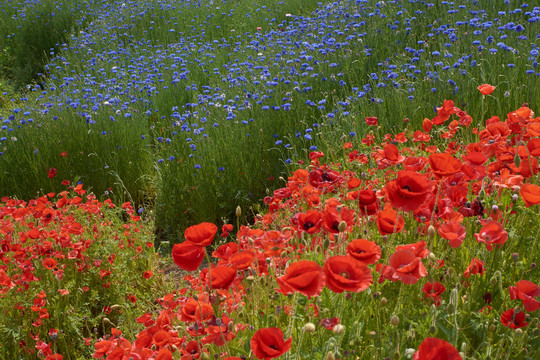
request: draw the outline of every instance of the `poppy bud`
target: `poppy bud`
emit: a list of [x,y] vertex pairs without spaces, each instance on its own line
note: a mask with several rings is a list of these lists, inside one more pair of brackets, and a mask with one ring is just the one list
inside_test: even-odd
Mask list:
[[238,207],[236,208],[235,213],[236,217],[238,217],[238,218],[242,215],[242,211],[240,206],[236,206]]
[[333,352],[331,351],[329,351],[326,356],[326,360],[335,360],[335,357]]
[[246,281],[251,282],[253,282],[255,280],[254,276],[250,275],[246,277]]
[[266,188],[266,195],[269,196],[270,192],[269,188]]
[[210,358],[208,354],[207,353],[203,353],[200,355],[200,359],[203,360],[210,360]]
[[303,326],[303,330],[308,333],[312,333],[315,332],[316,328],[314,324],[310,322],[308,322]]
[[435,335],[437,331],[437,327],[433,325],[431,327],[430,325],[429,332],[431,335]]
[[230,332],[234,331],[234,322],[232,321],[230,321],[227,326],[228,331],[232,331]]
[[381,300],[381,304],[384,305],[386,305],[388,301],[387,300],[384,296]]
[[523,334],[523,333],[522,329],[518,328],[517,330],[516,328],[516,333],[518,336]]
[[429,225],[428,230],[428,235],[430,238],[434,238],[436,234],[436,231],[433,225]]
[[394,326],[398,326],[400,320],[398,316],[397,315],[393,315],[390,320],[391,324]]
[[342,324],[338,324],[334,326],[333,331],[334,333],[340,335],[338,334],[342,334],[345,330],[345,326],[341,325]]
[[495,332],[496,330],[496,325],[492,324],[491,324],[488,329],[490,330],[488,331]]
[[115,326],[108,318],[104,317],[102,320],[103,325],[108,325],[112,327],[116,327]]
[[[467,345],[464,341],[461,345],[461,352],[465,354],[466,352],[467,354]],[[465,358],[464,356],[463,358]]]
[[338,226],[338,230],[340,233],[343,232],[347,229],[347,223],[345,221],[341,221]]
[[516,154],[514,157],[514,163],[516,167],[520,167],[521,159],[517,153]]
[[115,304],[111,306],[111,310],[119,310],[117,309],[121,308],[121,306],[117,304]]
[[326,238],[325,240],[324,238],[323,244],[323,248],[324,250],[328,249],[328,248],[330,244],[330,242],[328,238]]
[[438,260],[435,254],[431,252],[429,255],[430,260],[434,261],[434,262]]

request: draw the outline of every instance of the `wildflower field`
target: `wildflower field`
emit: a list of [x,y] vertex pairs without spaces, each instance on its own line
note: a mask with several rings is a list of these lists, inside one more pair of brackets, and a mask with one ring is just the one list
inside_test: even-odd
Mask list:
[[538,269],[540,221],[540,117],[536,116],[540,98],[540,6],[522,1],[365,1],[319,2],[304,0],[250,2],[217,0],[186,1],[19,0],[0,3],[0,315],[0,359],[333,359],[540,359],[540,273]]

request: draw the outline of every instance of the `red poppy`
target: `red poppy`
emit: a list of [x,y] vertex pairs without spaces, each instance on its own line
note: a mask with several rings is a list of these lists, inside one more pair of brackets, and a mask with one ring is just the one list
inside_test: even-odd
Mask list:
[[341,207],[339,213],[336,207],[330,207],[324,211],[323,216],[323,220],[322,225],[324,229],[331,233],[335,234],[339,233],[339,225],[343,220],[347,224],[347,228],[349,228],[353,225],[354,221],[354,210],[345,207]]
[[436,306],[440,306],[442,298],[441,299],[441,294],[446,291],[446,290],[445,286],[441,283],[436,281],[432,283],[431,282],[427,282],[424,286],[422,290],[424,293],[426,298],[431,298]]
[[145,279],[149,279],[153,277],[153,272],[149,270],[147,272],[146,270],[143,274],[143,278]]
[[205,249],[194,245],[190,241],[186,241],[179,244],[174,244],[172,251],[172,257],[174,262],[182,269],[186,271],[193,271],[199,268],[205,256]]
[[251,340],[251,350],[257,359],[273,359],[278,357],[289,351],[292,343],[292,337],[287,340],[284,340],[283,331],[279,328],[264,328],[256,331]]
[[488,84],[483,84],[479,86],[478,85],[478,89],[482,95],[488,95],[492,94],[496,87]]
[[433,173],[440,178],[452,175],[460,171],[461,167],[461,162],[457,159],[450,155],[446,153],[435,153],[430,155],[428,159]]
[[51,270],[55,268],[57,266],[57,262],[55,259],[49,258],[47,258],[42,261],[42,265],[47,269]]
[[503,227],[499,222],[493,220],[489,220],[484,227],[480,230],[480,232],[474,235],[478,243],[479,242],[485,243],[488,251],[492,251],[492,245],[502,245],[506,242],[508,238],[508,234]]
[[290,266],[286,268],[285,275],[275,278],[280,288],[275,290],[286,295],[289,293],[299,292],[309,298],[320,295],[325,285],[325,275],[322,268],[316,263],[312,261],[303,260],[290,264]]
[[424,118],[422,125],[422,129],[426,132],[430,132],[432,130],[433,126],[433,124],[431,120],[427,118]]
[[384,209],[377,214],[377,224],[379,231],[381,235],[385,235],[399,232],[404,226],[404,219],[387,203]]
[[187,322],[196,322],[206,321],[211,318],[214,312],[211,305],[202,301],[198,301],[194,298],[190,298],[187,302],[182,305],[179,315],[180,321]]
[[323,269],[326,276],[326,287],[332,291],[338,293],[345,291],[354,292],[360,292],[366,290],[373,282],[371,271],[364,265],[349,256],[334,256],[327,259]]
[[233,230],[233,225],[231,224],[224,224],[222,227],[222,233],[220,235],[221,237],[226,238],[228,236],[229,232]]
[[363,189],[365,190],[361,190],[357,193],[357,197],[360,211],[364,216],[368,215],[372,215],[378,212],[378,204],[376,194],[373,190]]
[[408,156],[402,163],[404,170],[413,171],[418,171],[422,170],[425,166],[427,162],[427,159],[423,157],[420,157]]
[[463,360],[456,348],[449,343],[441,339],[435,338],[426,338],[421,344],[418,349],[413,356],[413,360]]
[[366,117],[365,120],[366,124],[372,126],[377,126],[378,120],[378,118],[376,117]]
[[347,254],[366,265],[376,263],[380,259],[381,255],[381,250],[379,246],[375,243],[371,241],[363,239],[355,239],[348,244],[346,250]]
[[537,311],[535,310],[540,309],[540,302],[535,298],[540,296],[540,287],[536,284],[532,282],[525,280],[521,280],[517,282],[516,286],[510,286],[509,289],[511,300],[519,299],[523,301],[525,311],[530,312]]
[[54,178],[57,173],[57,170],[55,168],[51,167],[48,171],[47,169],[48,175],[48,176],[50,179]]
[[298,219],[298,226],[301,231],[305,231],[309,234],[313,234],[320,231],[322,223],[322,214],[315,210],[311,210],[306,213],[299,214]]
[[230,242],[219,246],[216,250],[212,252],[212,256],[221,259],[227,260],[233,255],[237,253],[238,253],[238,244],[235,242]]
[[216,225],[212,223],[204,222],[197,225],[190,226],[185,230],[184,235],[186,240],[191,242],[195,246],[205,247],[211,244],[213,241],[218,229]]
[[162,347],[168,345],[171,338],[171,336],[169,332],[162,329],[156,332],[153,336],[153,343],[158,347]]
[[504,312],[501,316],[501,322],[504,326],[509,327],[513,329],[516,329],[524,327],[528,325],[528,322],[525,322],[526,317],[525,313],[521,311],[517,313],[515,313],[515,309],[512,308]]
[[160,349],[157,355],[154,360],[172,360],[173,358],[172,354],[168,349],[164,348],[163,348],[161,349]]
[[422,259],[427,257],[430,253],[430,252],[427,248],[426,250],[427,243],[423,240],[421,240],[420,242],[403,245],[400,245],[396,246],[396,250],[409,250],[413,251],[414,255]]
[[412,250],[402,249],[393,253],[389,259],[389,265],[393,272],[392,277],[393,279],[398,280],[406,284],[414,284],[422,277],[426,277],[427,272],[420,258],[416,256]]
[[444,239],[449,240],[449,244],[452,248],[456,248],[460,246],[463,242],[465,238],[466,234],[466,228],[461,224],[457,222],[449,222],[443,224],[439,226],[438,231],[439,235]]
[[534,205],[540,204],[540,186],[532,184],[523,184],[520,189],[520,194],[525,203],[526,208],[527,207],[531,207],[529,206]]
[[484,262],[476,258],[472,258],[471,262],[465,271],[463,275],[466,279],[467,278],[472,274],[477,274],[484,275],[485,269]]
[[251,266],[255,257],[255,253],[253,251],[247,250],[246,250],[233,255],[228,260],[231,267],[237,270],[244,270],[248,268]]
[[237,271],[227,266],[218,266],[212,269],[206,279],[210,282],[209,284],[211,288],[216,289],[228,289],[232,284],[236,278],[237,274]]
[[425,175],[410,171],[399,171],[396,179],[387,183],[385,190],[388,197],[393,207],[407,211],[414,211],[425,201],[432,187],[431,183]]

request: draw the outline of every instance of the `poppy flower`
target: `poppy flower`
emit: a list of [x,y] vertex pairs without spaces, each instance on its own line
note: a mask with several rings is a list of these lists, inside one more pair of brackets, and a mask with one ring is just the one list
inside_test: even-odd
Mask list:
[[436,306],[440,306],[441,302],[441,294],[446,291],[445,287],[442,283],[434,281],[433,283],[429,282],[427,282],[424,286],[422,290],[424,293],[425,298],[427,298],[432,299],[434,303]]
[[414,211],[425,201],[432,187],[431,183],[427,177],[428,176],[411,171],[399,171],[397,179],[388,182],[385,188],[386,193],[390,202],[394,208],[401,209],[405,211]]
[[404,170],[413,171],[418,171],[422,170],[425,166],[427,162],[427,159],[423,157],[420,157],[408,156],[402,163]]
[[326,278],[326,287],[332,291],[338,293],[345,291],[354,292],[360,292],[366,290],[373,282],[371,271],[366,266],[349,256],[334,256],[327,259],[323,268]]
[[214,312],[211,305],[202,301],[198,301],[191,297],[188,301],[183,304],[180,310],[179,315],[180,321],[187,322],[196,322],[206,321],[211,318]]
[[420,258],[416,256],[412,250],[402,249],[393,253],[389,259],[389,265],[393,272],[392,278],[399,280],[405,284],[414,284],[422,277],[426,277],[427,272]]
[[264,328],[256,331],[250,342],[252,351],[257,359],[273,359],[278,357],[289,351],[292,343],[292,337],[287,340],[284,340],[283,331],[279,328]]
[[503,227],[499,222],[493,220],[489,220],[486,224],[480,231],[480,232],[474,235],[478,243],[479,242],[485,243],[488,251],[492,251],[492,245],[502,245],[506,242],[508,238],[508,234]]
[[57,261],[54,259],[50,258],[46,258],[46,259],[42,261],[42,265],[47,269],[51,270],[55,268],[57,265]]
[[223,238],[226,238],[228,236],[229,232],[233,230],[233,225],[231,224],[224,224],[222,227],[222,233],[219,235]]
[[523,184],[520,189],[520,194],[525,203],[526,208],[527,207],[531,207],[529,206],[534,205],[540,204],[540,186],[532,184]]
[[379,231],[381,235],[385,235],[400,232],[404,226],[404,219],[387,203],[384,209],[377,214],[377,224]]
[[301,231],[305,231],[309,234],[313,234],[319,231],[321,227],[323,218],[322,219],[322,214],[315,210],[311,210],[306,213],[299,214],[298,219],[298,226]]
[[445,239],[449,240],[449,244],[452,248],[456,248],[460,246],[463,242],[465,238],[466,234],[466,228],[461,224],[457,222],[449,222],[443,224],[439,226],[437,230],[440,236]]
[[356,198],[357,196],[360,211],[363,216],[376,214],[378,210],[378,204],[376,194],[373,190],[364,189],[358,192]]
[[205,252],[204,248],[198,247],[194,245],[190,241],[186,241],[179,244],[174,244],[172,251],[172,256],[173,260],[177,266],[186,271],[193,271],[199,268],[205,256]]
[[418,349],[413,356],[413,360],[463,360],[456,348],[449,343],[441,339],[435,338],[426,338],[421,344]]
[[335,234],[339,233],[339,225],[343,220],[347,224],[347,228],[351,227],[354,222],[354,210],[345,207],[341,207],[339,213],[336,207],[330,207],[323,212],[323,220],[322,225],[324,229],[331,233]]
[[143,278],[145,279],[149,279],[153,277],[153,272],[149,270],[147,272],[146,270],[143,274]]
[[231,267],[237,270],[245,270],[252,264],[255,257],[255,253],[252,251],[246,250],[233,255],[228,260]]
[[365,120],[366,124],[372,126],[377,126],[378,122],[378,118],[376,117],[366,117]]
[[168,331],[163,330],[161,329],[156,332],[153,336],[153,343],[158,347],[162,347],[168,345],[171,338],[171,336]]
[[212,223],[204,222],[197,225],[194,225],[187,228],[184,233],[185,239],[193,244],[193,245],[201,247],[205,247],[211,244],[213,241],[218,229],[216,225]]
[[211,268],[209,275],[207,279],[210,283],[209,284],[211,288],[216,289],[227,289],[231,286],[237,275],[237,271],[227,266],[218,266],[212,269]]
[[535,310],[540,309],[540,302],[535,298],[540,296],[540,287],[536,284],[532,282],[525,280],[521,280],[517,282],[516,286],[510,286],[509,289],[511,300],[519,299],[523,301],[525,311],[530,312],[537,311]]
[[446,153],[434,153],[429,156],[428,160],[433,173],[439,178],[449,176],[458,172],[461,170],[461,162],[457,159],[450,155]]
[[426,250],[427,243],[423,240],[421,240],[420,242],[403,245],[400,245],[396,246],[396,250],[409,250],[413,251],[414,255],[422,259],[427,257],[430,253],[430,252],[427,248]]
[[168,349],[164,348],[163,348],[161,349],[160,349],[157,355],[154,360],[172,360],[173,358],[172,354]]
[[472,258],[471,262],[465,271],[463,275],[466,278],[470,277],[471,274],[477,274],[484,275],[485,269],[484,263],[483,261],[476,258]]
[[512,328],[512,329],[516,329],[524,327],[528,325],[528,322],[525,322],[526,317],[525,313],[521,311],[517,313],[516,314],[515,309],[512,308],[504,312],[501,316],[501,322],[504,326]]
[[482,95],[488,95],[492,94],[496,87],[488,84],[483,84],[479,86],[478,85],[478,89]]
[[286,268],[285,275],[275,278],[280,288],[275,290],[286,295],[289,293],[299,292],[309,298],[320,295],[325,285],[325,275],[322,268],[316,263],[312,261],[303,260],[290,264],[290,266]]
[[366,265],[376,263],[380,259],[381,255],[381,250],[379,246],[375,243],[371,241],[363,239],[355,239],[347,245],[346,251],[348,255]]
[[54,178],[57,173],[57,172],[56,168],[51,167],[48,171],[47,169],[49,179],[50,179]]

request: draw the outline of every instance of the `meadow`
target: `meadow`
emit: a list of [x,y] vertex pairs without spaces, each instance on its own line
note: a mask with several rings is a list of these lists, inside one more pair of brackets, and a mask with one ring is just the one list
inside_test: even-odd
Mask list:
[[65,3],[44,0],[3,2],[1,6],[0,101],[0,197],[0,259],[0,357],[26,359],[273,359],[539,359],[540,335],[538,270],[540,118],[536,117],[539,89],[540,8],[522,1],[349,1],[325,3],[310,1],[266,1],[259,4],[240,1],[77,1]]

